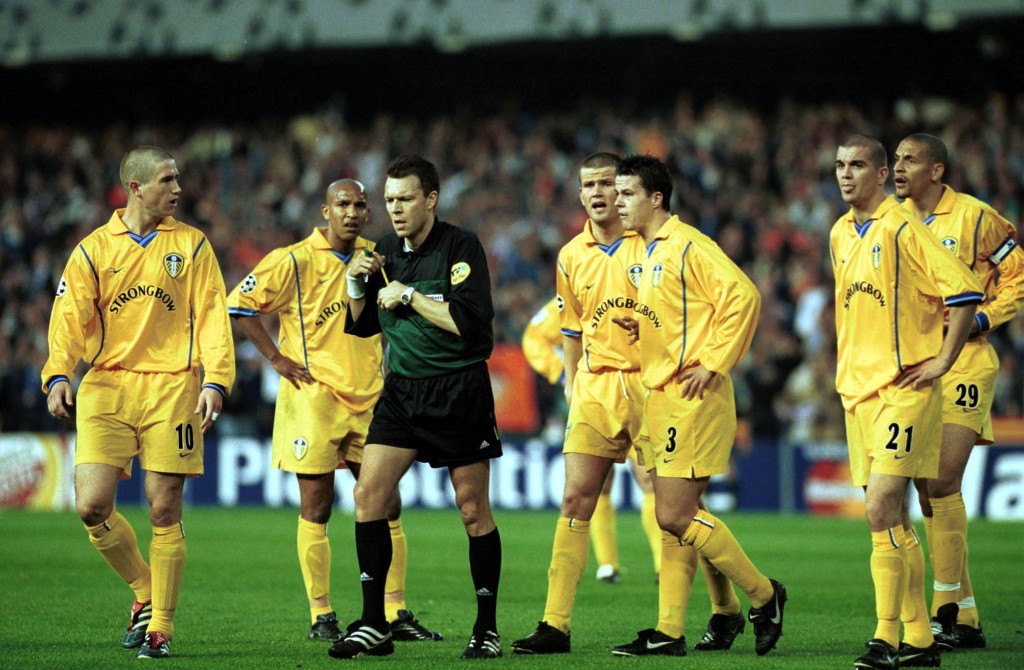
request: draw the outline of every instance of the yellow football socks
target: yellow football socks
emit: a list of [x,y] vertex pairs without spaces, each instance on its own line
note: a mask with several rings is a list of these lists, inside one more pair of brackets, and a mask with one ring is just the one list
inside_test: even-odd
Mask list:
[[877,625],[874,637],[883,640],[894,647],[898,647],[901,602],[908,572],[904,530],[902,526],[880,531],[875,531],[871,533],[873,547],[870,560],[870,569],[875,589]]
[[548,592],[543,619],[551,626],[565,633],[569,632],[572,612],[577,588],[587,561],[590,522],[560,517],[557,522],[550,565],[548,575],[549,579]]
[[609,494],[601,493],[598,498],[597,504],[591,519],[590,534],[596,561],[598,566],[611,565],[617,571],[619,567],[617,546],[616,513]]
[[691,546],[681,544],[678,538],[667,532],[662,532],[662,555],[659,585],[659,612],[657,630],[676,639],[684,634],[686,606],[690,593],[697,563],[697,550]]
[[969,572],[969,563],[968,559],[969,547],[965,544],[964,549],[962,570],[960,580],[959,602],[958,600],[959,609],[957,623],[966,625],[972,628],[980,628],[980,620],[973,593]]
[[397,619],[399,610],[407,609],[404,593],[408,553],[406,536],[402,527],[401,519],[388,520],[392,546],[392,561],[386,578],[385,591],[385,614],[388,621],[393,621]]
[[311,623],[316,623],[316,616],[332,611],[329,606],[314,606],[313,601],[328,597],[330,592],[331,551],[326,524],[319,524],[300,518],[298,523],[297,538],[298,559],[308,599],[310,603]]
[[105,522],[93,527],[86,527],[91,542],[111,567],[132,589],[135,594],[135,599],[140,602],[150,602],[152,598],[151,587],[151,573],[138,548],[137,537],[130,523],[115,510]]
[[906,543],[907,571],[906,586],[903,593],[900,617],[904,627],[903,641],[912,646],[926,648],[932,644],[933,640],[925,595],[925,566],[923,549],[914,528],[904,529]]
[[731,581],[723,574],[703,555],[699,555],[699,561],[706,583],[713,614],[735,615],[741,613],[741,605]]
[[934,588],[932,608],[933,615],[942,605],[958,602],[960,595],[960,583],[966,546],[967,526],[966,510],[961,494],[958,492],[942,498],[931,498],[931,503],[933,515],[929,539],[932,555],[932,564],[934,576]]
[[178,522],[169,526],[152,528],[153,535],[150,547],[150,561],[153,587],[152,610],[152,618],[147,628],[148,632],[161,631],[169,637],[173,637],[173,619],[179,592],[182,575],[186,559],[186,546],[182,523]]
[[641,509],[641,519],[642,527],[650,545],[654,570],[656,575],[660,574],[661,569],[662,545],[662,532],[657,521],[655,509],[655,495],[651,492],[647,492],[643,494],[643,499]]
[[686,544],[691,544],[731,581],[737,585],[747,596],[752,606],[756,608],[764,606],[772,597],[774,590],[769,580],[754,566],[730,531],[726,524],[706,510],[700,510],[694,517],[682,538]]

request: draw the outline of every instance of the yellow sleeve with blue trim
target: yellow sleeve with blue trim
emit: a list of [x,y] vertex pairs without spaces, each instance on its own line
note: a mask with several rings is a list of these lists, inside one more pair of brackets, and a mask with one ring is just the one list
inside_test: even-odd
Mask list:
[[537,312],[525,328],[522,339],[522,347],[524,355],[532,368],[552,384],[556,384],[563,375],[563,363],[561,351],[562,337],[558,312],[558,299],[554,298]]

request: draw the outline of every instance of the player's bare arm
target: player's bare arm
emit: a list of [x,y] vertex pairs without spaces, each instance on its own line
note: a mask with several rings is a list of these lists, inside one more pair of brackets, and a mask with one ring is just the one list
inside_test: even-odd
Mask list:
[[74,393],[71,384],[62,380],[52,383],[49,389],[47,397],[47,407],[50,414],[56,418],[61,419],[70,419],[68,408],[74,405]]
[[894,382],[897,388],[925,385],[945,374],[954,364],[970,334],[977,308],[976,303],[971,305],[951,306],[949,310],[949,321],[940,353],[936,356],[904,369]]
[[235,322],[246,337],[271,364],[277,373],[290,382],[295,388],[300,388],[300,383],[311,383],[315,380],[305,366],[283,355],[275,344],[258,316],[234,316]]

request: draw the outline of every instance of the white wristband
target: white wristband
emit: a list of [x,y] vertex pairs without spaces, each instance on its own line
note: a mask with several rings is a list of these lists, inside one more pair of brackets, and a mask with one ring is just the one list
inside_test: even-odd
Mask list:
[[353,277],[350,275],[346,275],[347,281],[347,291],[350,299],[359,300],[363,299],[366,294],[366,290],[365,286],[366,280],[365,276]]

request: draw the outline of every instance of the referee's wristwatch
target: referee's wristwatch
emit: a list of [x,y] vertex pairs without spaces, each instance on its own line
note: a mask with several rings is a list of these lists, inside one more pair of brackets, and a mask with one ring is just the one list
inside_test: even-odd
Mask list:
[[407,287],[402,293],[400,298],[402,305],[410,305],[413,297],[413,295],[417,290],[413,287]]

